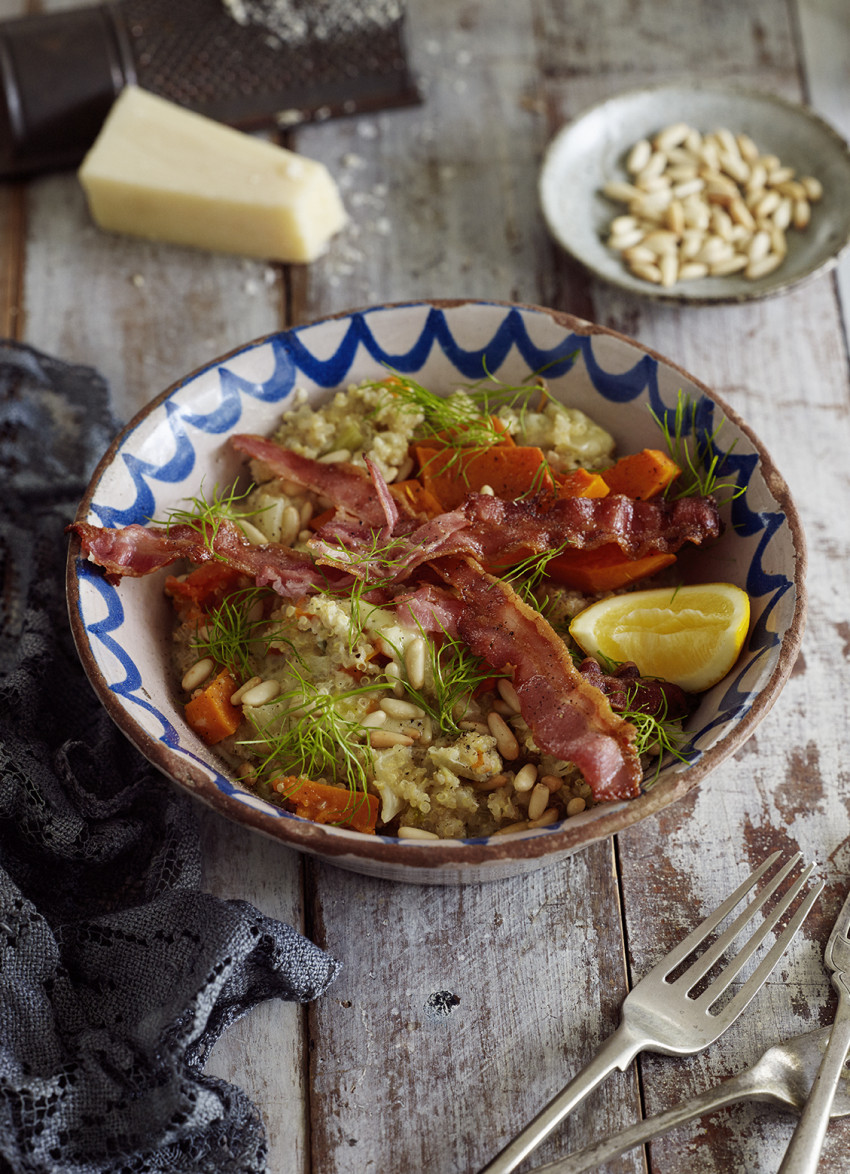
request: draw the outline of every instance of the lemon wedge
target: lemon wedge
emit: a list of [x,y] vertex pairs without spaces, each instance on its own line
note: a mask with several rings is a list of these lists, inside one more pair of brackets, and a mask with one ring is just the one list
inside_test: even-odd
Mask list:
[[659,677],[676,684],[688,692],[702,692],[721,680],[736,662],[748,632],[750,607],[748,594],[733,584],[723,582],[637,591],[607,598],[591,605],[575,616],[570,625],[570,634],[587,656],[601,655],[617,662],[634,661],[642,675]]

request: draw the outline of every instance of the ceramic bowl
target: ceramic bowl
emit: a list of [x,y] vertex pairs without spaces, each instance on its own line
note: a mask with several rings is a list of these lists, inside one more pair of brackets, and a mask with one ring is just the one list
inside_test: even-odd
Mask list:
[[[556,134],[546,151],[539,181],[540,201],[547,227],[564,250],[593,274],[629,292],[660,301],[693,304],[738,303],[776,295],[830,270],[850,240],[850,205],[845,196],[850,187],[850,149],[844,139],[812,110],[770,94],[731,88],[722,84],[660,85],[618,94],[588,109]],[[749,135],[763,153],[773,153],[800,176],[813,175],[823,183],[823,198],[812,206],[811,222],[804,232],[791,229],[786,234],[788,250],[785,260],[773,272],[753,281],[739,274],[684,281],[662,288],[631,274],[619,254],[606,246],[611,219],[626,209],[603,196],[601,188],[609,181],[630,179],[624,164],[632,144],[681,120],[704,133],[721,128]]]
[[698,418],[711,432],[722,422],[717,449],[727,453],[725,469],[746,491],[724,510],[727,527],[721,540],[683,565],[690,579],[733,581],[750,592],[753,624],[742,655],[728,677],[702,697],[688,727],[683,760],[667,763],[654,783],[636,800],[605,804],[544,829],[462,841],[415,841],[368,835],[304,821],[260,799],[235,780],[187,726],[170,664],[171,612],[162,590],[163,574],[110,584],[96,566],[81,557],[77,538],[70,543],[67,583],[72,628],[83,664],[100,699],[125,735],[167,776],[225,816],[280,840],[283,844],[359,872],[419,883],[479,882],[514,875],[551,863],[661,810],[685,794],[745,741],[776,699],[798,651],[804,621],[804,541],[788,489],[756,437],[727,405],[681,368],[626,337],[562,313],[537,307],[477,301],[439,301],[374,307],[329,318],[254,341],[192,373],[159,396],[119,434],[100,463],[78,511],[78,519],[113,528],[162,516],[206,485],[227,484],[238,476],[239,463],[224,441],[233,430],[270,434],[299,387],[318,402],[350,383],[397,368],[439,392],[480,380],[484,370],[513,384],[544,368],[551,391],[613,432],[621,453],[660,444],[653,415],[675,407],[680,390],[698,405]]

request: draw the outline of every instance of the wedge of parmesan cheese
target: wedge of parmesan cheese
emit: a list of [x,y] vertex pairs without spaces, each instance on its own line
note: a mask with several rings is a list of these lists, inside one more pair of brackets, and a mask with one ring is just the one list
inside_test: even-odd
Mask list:
[[190,111],[135,86],[127,86],[117,98],[97,138],[78,171],[94,222],[104,230],[210,250],[285,262],[310,262],[320,255],[347,218],[337,187],[326,166]]

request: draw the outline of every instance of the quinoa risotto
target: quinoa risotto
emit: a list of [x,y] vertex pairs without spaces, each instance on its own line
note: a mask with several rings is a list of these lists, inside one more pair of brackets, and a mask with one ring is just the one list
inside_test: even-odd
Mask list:
[[719,534],[716,504],[701,483],[668,500],[666,490],[684,475],[672,447],[619,457],[611,436],[583,413],[552,400],[539,377],[518,388],[490,380],[440,397],[401,375],[392,375],[341,390],[316,409],[299,390],[273,437],[231,436],[228,442],[247,459],[246,487],[213,488],[152,526],[112,531],[76,524],[88,554],[113,574],[143,574],[178,561],[164,586],[175,607],[174,659],[189,724],[256,793],[304,818],[402,838],[467,838],[548,826],[598,802],[640,794],[646,768],[675,746],[691,701],[675,684],[639,676],[635,666],[585,657],[569,636],[569,621],[592,602],[662,574],[675,579],[676,552],[685,542],[700,543]]

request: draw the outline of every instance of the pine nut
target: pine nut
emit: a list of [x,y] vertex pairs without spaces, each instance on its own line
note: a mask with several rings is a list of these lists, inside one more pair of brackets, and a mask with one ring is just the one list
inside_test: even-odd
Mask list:
[[715,235],[707,237],[703,246],[693,259],[697,261],[710,265],[713,263],[730,257],[734,251],[730,243]]
[[736,143],[741,157],[748,163],[752,164],[759,158],[759,151],[757,146],[753,140],[747,135],[742,133],[736,136]]
[[739,184],[745,184],[750,177],[751,173],[750,166],[741,159],[736,149],[735,153],[727,151],[721,151],[719,158],[720,164],[723,171]]
[[771,253],[757,261],[749,263],[745,271],[745,275],[749,278],[753,280],[763,277],[775,270],[783,259],[781,255]]
[[281,517],[279,542],[285,546],[292,546],[296,539],[301,526],[299,511],[290,505],[285,508]]
[[784,234],[789,228],[806,229],[811,217],[811,202],[822,198],[822,184],[813,176],[795,177],[794,167],[781,163],[776,155],[761,152],[750,137],[721,127],[705,135],[684,123],[675,123],[633,144],[626,157],[626,169],[634,182],[608,181],[601,190],[608,198],[627,206],[627,210],[610,221],[608,246],[620,255],[631,273],[645,282],[669,287],[680,281],[740,273],[749,278],[763,276],[777,266],[788,251]]
[[700,177],[695,178],[676,184],[672,187],[672,195],[677,199],[683,199],[689,196],[702,192],[706,185],[704,179]]
[[771,251],[783,257],[784,258],[787,252],[787,242],[785,232],[778,226],[774,226],[770,233],[771,239]]
[[801,181],[792,180],[776,186],[781,195],[790,197],[792,200],[808,198],[806,187]]
[[628,154],[626,162],[626,170],[632,175],[637,175],[645,168],[652,154],[652,144],[646,139],[642,139],[635,143]]
[[657,150],[652,152],[647,162],[641,170],[636,176],[636,183],[639,184],[643,181],[660,176],[665,169],[667,164],[667,160],[666,156],[662,150]]
[[775,226],[783,231],[789,227],[791,223],[793,214],[793,202],[790,197],[784,196],[773,215],[773,222]]
[[768,191],[758,202],[752,210],[756,218],[764,218],[771,215],[778,208],[782,198],[780,193],[776,191]]
[[675,233],[668,230],[658,229],[647,234],[643,239],[643,245],[659,255],[676,252],[677,244],[677,237]]
[[536,820],[542,816],[548,805],[550,797],[550,789],[544,784],[540,782],[533,787],[530,798],[527,813],[529,820]]
[[425,640],[421,637],[415,637],[407,646],[404,653],[405,666],[409,684],[414,689],[420,689],[424,686],[425,680],[426,656],[426,647]]
[[649,193],[657,192],[671,187],[671,181],[667,175],[651,176],[636,181],[636,185],[640,188],[642,192]]
[[301,506],[299,510],[299,522],[302,529],[307,528],[312,519],[314,510],[311,501],[305,501]]
[[758,163],[752,167],[748,180],[745,185],[746,192],[752,192],[759,191],[765,188],[768,181],[767,171],[762,164]]
[[774,169],[768,173],[768,183],[774,187],[791,180],[795,177],[795,170],[789,166],[780,167]]
[[513,683],[507,678],[499,678],[497,682],[497,689],[505,703],[510,707],[511,712],[516,713],[521,713],[521,706],[519,698]]
[[479,493],[487,496],[495,496],[495,491],[491,485],[485,484],[480,487]]
[[616,251],[622,251],[637,245],[642,241],[644,234],[644,230],[640,228],[635,228],[627,232],[611,235],[608,240],[608,247]]
[[514,790],[521,793],[530,791],[535,785],[538,773],[537,768],[534,764],[528,763],[521,768],[514,777]]
[[805,176],[800,178],[800,183],[804,189],[806,197],[812,202],[816,202],[822,198],[823,192],[823,188],[821,182],[813,176]]
[[231,703],[235,705],[240,704],[245,693],[262,683],[262,678],[259,676],[252,676],[237,689],[231,696]]
[[529,826],[529,822],[527,820],[523,820],[500,828],[493,832],[493,836],[499,836],[513,833],[528,830]]
[[754,231],[756,226],[754,217],[744,200],[738,197],[731,201],[728,209],[731,219],[735,222],[742,225],[749,231]]
[[732,219],[727,211],[720,205],[713,205],[711,211],[711,228],[713,233],[725,240],[731,240],[733,225]]
[[683,231],[680,249],[680,257],[684,260],[689,260],[693,259],[703,246],[705,239],[703,231],[694,228]]
[[678,260],[675,253],[663,255],[660,260],[659,265],[662,286],[669,287],[675,284],[678,278],[679,272],[679,267]]
[[538,818],[528,820],[528,829],[534,829],[548,826],[557,821],[559,817],[557,809],[553,807],[549,807]]
[[487,779],[472,783],[472,789],[477,792],[491,792],[504,786],[508,783],[508,776],[503,773],[491,776]]
[[808,226],[810,219],[810,215],[811,211],[809,202],[806,200],[797,200],[794,204],[793,215],[792,219],[795,228],[802,229]]
[[425,715],[425,711],[420,707],[408,701],[388,698],[382,698],[379,704],[381,710],[391,717],[398,719],[422,719]]
[[404,693],[404,687],[401,678],[401,671],[399,666],[393,659],[387,663],[384,669],[384,674],[393,687],[393,692],[396,697],[402,697]]
[[585,810],[586,806],[585,798],[575,797],[568,801],[566,811],[568,816],[573,816],[578,814]]
[[747,250],[747,255],[751,263],[759,261],[769,253],[771,241],[768,231],[761,229],[751,238]]
[[540,782],[546,786],[551,793],[557,792],[563,786],[563,780],[560,776],[554,775],[545,775],[540,778]]
[[737,158],[740,158],[737,141],[731,131],[726,128],[721,128],[713,131],[713,138],[717,143],[721,152],[725,153]]
[[698,177],[698,171],[695,163],[681,163],[667,167],[666,175],[674,185],[694,179]]
[[735,253],[730,256],[712,263],[709,267],[709,271],[712,276],[725,276],[740,272],[746,268],[748,264],[748,259],[745,254]]
[[708,275],[709,269],[707,265],[693,261],[688,261],[681,265],[678,276],[680,281],[698,280]]
[[371,729],[382,727],[386,723],[388,716],[386,712],[382,709],[378,709],[364,716],[360,723],[364,728]]
[[242,707],[255,707],[269,703],[277,697],[282,689],[279,681],[272,679],[268,679],[244,692],[241,699]]
[[406,735],[397,732],[380,729],[371,732],[370,737],[370,746],[375,749],[388,748],[398,746],[409,746],[414,744],[414,739]]
[[322,455],[317,458],[318,463],[327,464],[350,461],[352,455],[349,449],[339,449]]
[[245,538],[253,545],[265,545],[268,541],[267,536],[249,521],[245,519],[239,519],[238,526]]
[[716,143],[709,139],[704,139],[699,153],[700,157],[709,169],[716,172],[719,170],[719,149]]
[[639,245],[624,251],[623,256],[628,264],[654,264],[656,259],[656,254],[650,249],[642,245]]
[[666,152],[681,145],[687,137],[691,129],[686,122],[677,122],[666,127],[655,136],[654,145],[659,152]]
[[712,174],[704,180],[704,188],[710,199],[715,198],[722,198],[735,199],[738,195],[738,190],[737,186],[732,179],[717,172]]
[[215,667],[214,661],[210,658],[203,658],[195,663],[184,675],[181,682],[182,689],[187,692],[191,692],[205,681],[211,674]]
[[631,184],[622,182],[610,181],[603,186],[603,194],[612,201],[627,203],[641,196],[640,189]]
[[634,212],[644,218],[650,219],[660,217],[666,210],[673,197],[672,188],[651,193],[639,193],[637,198],[630,205]]
[[519,755],[519,744],[513,732],[504,720],[499,714],[491,712],[487,718],[487,724],[490,733],[496,741],[496,748],[503,759],[512,760]]
[[419,840],[437,840],[440,838],[437,834],[425,829],[409,826],[400,826],[398,830],[398,838],[402,839]]
[[611,222],[609,226],[612,235],[620,235],[634,230],[639,227],[639,222],[636,217],[629,215],[622,215],[624,216],[615,217]]
[[466,731],[475,732],[484,735],[490,734],[490,727],[484,722],[464,720],[457,723],[459,728]]
[[668,229],[673,232],[679,237],[685,228],[685,217],[683,204],[678,198],[671,201],[667,210],[665,218],[665,223]]
[[661,273],[659,267],[653,264],[639,263],[630,265],[631,272],[647,281],[657,284],[661,284]]

